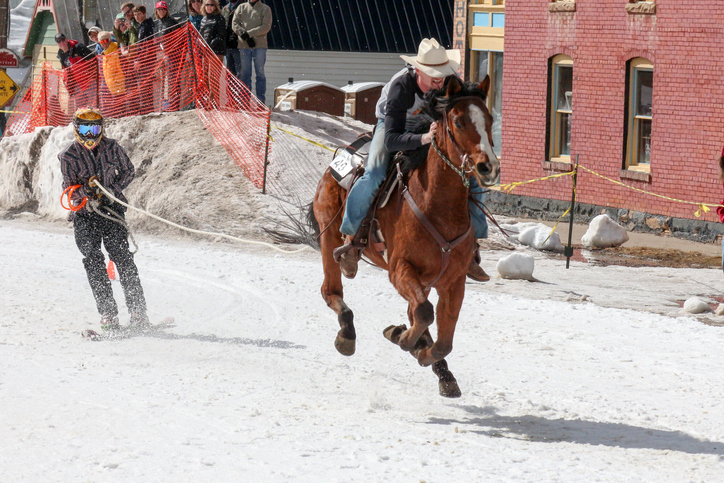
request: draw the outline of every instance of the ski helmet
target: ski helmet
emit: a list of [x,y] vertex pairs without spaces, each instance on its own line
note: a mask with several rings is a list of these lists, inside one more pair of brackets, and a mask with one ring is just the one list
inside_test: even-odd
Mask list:
[[103,135],[103,117],[100,110],[90,107],[77,110],[74,115],[73,119],[73,123],[75,135],[78,142],[88,149],[93,149],[100,141]]

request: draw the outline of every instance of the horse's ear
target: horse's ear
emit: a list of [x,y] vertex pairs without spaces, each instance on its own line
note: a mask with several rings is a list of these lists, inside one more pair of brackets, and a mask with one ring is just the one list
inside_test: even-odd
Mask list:
[[487,95],[490,87],[490,79],[489,75],[485,75],[487,76],[479,83],[477,87],[483,92]]
[[456,75],[452,75],[450,79],[447,84],[446,97],[450,97],[452,95],[456,94],[462,90],[463,85],[460,79]]

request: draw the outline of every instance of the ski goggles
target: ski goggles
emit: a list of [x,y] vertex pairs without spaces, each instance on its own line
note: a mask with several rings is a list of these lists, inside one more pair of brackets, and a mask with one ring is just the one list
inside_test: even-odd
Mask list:
[[100,125],[78,125],[78,133],[82,136],[96,136],[101,134],[103,127]]

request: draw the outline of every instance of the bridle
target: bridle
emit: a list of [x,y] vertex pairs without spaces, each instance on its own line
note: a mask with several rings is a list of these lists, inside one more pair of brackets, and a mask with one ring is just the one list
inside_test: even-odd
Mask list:
[[480,99],[480,97],[474,96],[462,96],[453,100],[446,110],[443,119],[444,129],[453,146],[458,153],[458,157],[461,162],[459,169],[452,162],[439,148],[434,136],[431,143],[436,152],[445,163],[457,174],[461,177],[463,185],[468,189],[470,185],[469,176],[473,172],[473,168],[470,157],[467,153],[463,153],[462,149],[456,140],[449,126],[448,119],[448,114],[455,104],[463,100],[472,99]]

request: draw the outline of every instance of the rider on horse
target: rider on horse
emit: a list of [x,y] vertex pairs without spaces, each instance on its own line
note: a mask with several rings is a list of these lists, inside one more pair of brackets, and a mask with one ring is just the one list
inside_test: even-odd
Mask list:
[[[340,231],[347,236],[346,245],[340,249],[339,263],[344,275],[352,279],[356,273],[361,247],[354,245],[354,239],[375,197],[376,193],[386,176],[388,164],[392,153],[417,149],[431,142],[438,124],[433,122],[428,133],[416,135],[405,130],[407,119],[419,111],[425,94],[432,89],[441,89],[447,78],[455,75],[460,63],[460,52],[456,50],[446,50],[434,39],[423,39],[419,46],[417,57],[400,56],[410,65],[393,76],[383,89],[376,107],[377,124],[370,147],[364,174],[352,187],[347,197],[343,219]],[[470,177],[470,192],[477,203],[471,201],[469,205],[475,238],[487,238],[488,226],[484,212],[480,208],[484,200],[484,193],[474,178]],[[473,257],[467,275],[477,281],[488,281],[489,277]]]

